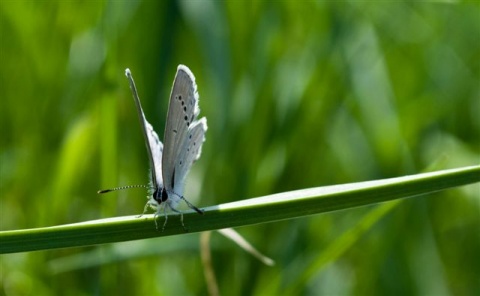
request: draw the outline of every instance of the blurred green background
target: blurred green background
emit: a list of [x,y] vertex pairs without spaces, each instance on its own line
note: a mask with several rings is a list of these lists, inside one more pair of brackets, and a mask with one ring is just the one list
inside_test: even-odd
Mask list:
[[[171,84],[178,64],[187,64],[195,75],[200,95],[201,116],[207,116],[209,129],[202,156],[189,175],[186,195],[191,202],[202,207],[290,190],[408,175],[434,169],[452,168],[480,163],[480,12],[479,2],[392,2],[207,1],[0,1],[0,156],[1,230],[33,228],[141,213],[146,200],[146,192],[139,188],[98,197],[97,189],[130,184],[147,184],[148,160],[133,101],[123,70],[128,67],[132,70],[147,117],[162,138]],[[277,261],[274,267],[265,266],[216,232],[211,240],[214,269],[222,295],[276,295],[281,293],[311,295],[480,295],[480,190],[477,184],[392,204],[390,211],[359,232],[357,228],[380,205],[236,229],[261,251]],[[1,295],[183,295],[208,294],[199,253],[199,233],[180,236],[81,248],[1,255]]]

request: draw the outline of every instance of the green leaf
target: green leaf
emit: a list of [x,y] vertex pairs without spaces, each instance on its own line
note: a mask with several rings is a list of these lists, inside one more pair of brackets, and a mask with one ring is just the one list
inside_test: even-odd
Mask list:
[[[184,213],[184,220],[189,232],[196,232],[257,224],[282,220],[346,209],[427,194],[454,187],[480,182],[480,165],[388,179],[347,184],[322,187],[293,191],[239,201],[205,208],[205,215],[199,215],[191,211]],[[80,223],[41,228],[0,232],[0,253],[10,253],[100,244],[182,234],[186,233],[177,215],[169,215],[168,224],[163,232],[156,229],[153,215],[129,216],[89,221]],[[158,216],[158,224],[162,225],[164,217]]]

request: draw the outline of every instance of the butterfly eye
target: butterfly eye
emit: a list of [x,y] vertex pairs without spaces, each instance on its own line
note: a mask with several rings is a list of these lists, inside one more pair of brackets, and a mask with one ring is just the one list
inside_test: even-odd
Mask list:
[[167,201],[168,197],[168,194],[165,188],[165,186],[162,190],[161,195],[161,202],[163,202]]
[[157,201],[159,203],[161,203],[162,202],[161,197],[161,191],[158,190],[158,188],[156,189],[155,190],[153,194],[153,199]]

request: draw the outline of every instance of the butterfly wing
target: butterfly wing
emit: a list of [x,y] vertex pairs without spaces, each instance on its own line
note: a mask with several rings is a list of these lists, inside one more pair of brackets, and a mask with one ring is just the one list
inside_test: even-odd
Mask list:
[[202,118],[201,122],[196,120],[200,111],[198,105],[198,94],[194,76],[187,66],[179,65],[177,70],[170,97],[164,140],[164,148],[162,162],[162,172],[164,184],[167,191],[171,191],[181,195],[183,190],[183,186],[177,190],[176,185],[183,184],[186,175],[191,165],[191,163],[186,160],[199,158],[200,148],[196,154],[187,152],[187,147],[191,140],[197,141],[199,146],[203,143],[204,135],[206,128],[206,119]]
[[162,163],[163,145],[158,136],[151,125],[148,121],[144,120],[144,124],[146,128],[147,136],[147,141],[146,145],[150,148],[148,152],[150,153],[150,159],[152,184],[152,188],[156,189],[159,188],[163,188],[162,167]]
[[199,120],[192,122],[188,129],[187,133],[187,137],[185,137],[181,145],[180,152],[178,156],[178,159],[175,164],[175,170],[174,191],[176,194],[183,195],[183,191],[185,183],[185,179],[193,163],[200,157],[202,145],[205,140],[205,133],[207,129],[206,118],[204,117]]
[[162,162],[161,162],[163,150],[163,145],[158,136],[151,125],[146,119],[144,114],[133,78],[129,69],[126,69],[125,73],[129,81],[130,86],[137,110],[138,115],[143,134],[144,134],[146,146],[150,162],[151,176],[151,181],[153,190],[163,187],[162,173]]

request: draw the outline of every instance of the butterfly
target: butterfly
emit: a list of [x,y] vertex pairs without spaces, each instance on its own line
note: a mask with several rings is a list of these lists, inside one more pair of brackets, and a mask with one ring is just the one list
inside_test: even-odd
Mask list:
[[[144,136],[150,163],[150,193],[142,215],[146,213],[150,207],[155,210],[155,223],[158,230],[157,217],[163,210],[165,221],[162,228],[163,232],[167,223],[167,209],[180,214],[182,226],[186,229],[183,222],[183,212],[176,210],[181,200],[198,213],[203,215],[203,211],[186,200],[183,194],[187,175],[193,163],[200,157],[207,127],[206,117],[197,120],[200,110],[198,104],[199,97],[194,75],[187,66],[179,64],[171,91],[164,136],[164,145],[159,139],[151,124],[146,120],[130,69],[125,69],[125,74],[129,82]],[[116,190],[137,187],[147,187],[143,185],[133,185],[98,191],[104,193]]]

